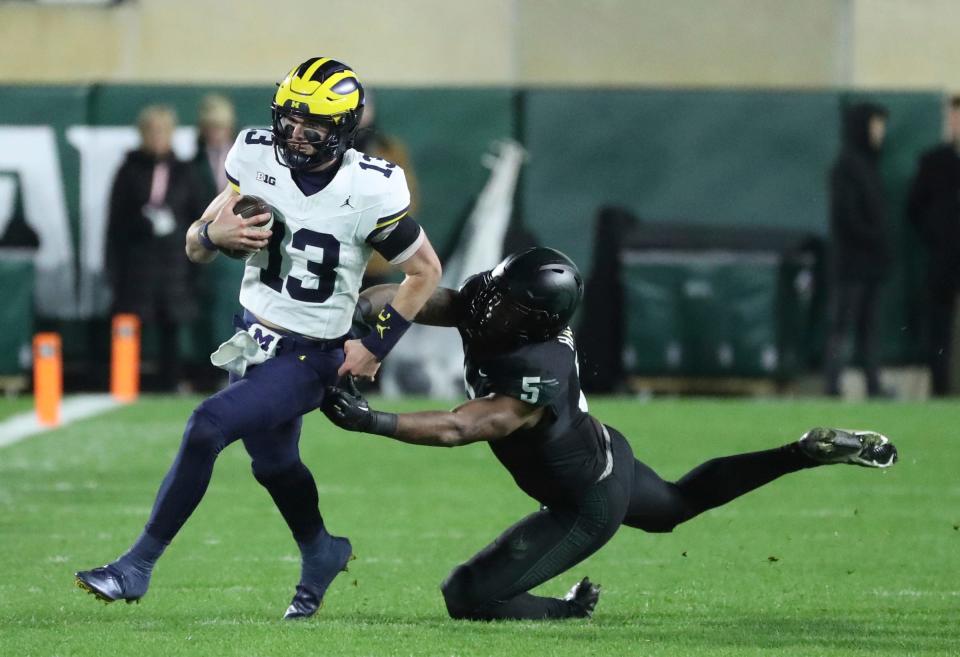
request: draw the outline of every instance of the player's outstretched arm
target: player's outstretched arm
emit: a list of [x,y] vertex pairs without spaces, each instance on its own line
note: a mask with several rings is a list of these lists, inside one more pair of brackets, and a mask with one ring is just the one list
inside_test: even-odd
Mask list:
[[[448,327],[456,326],[457,320],[456,304],[458,291],[443,287],[437,287],[415,316],[413,322],[419,324]],[[392,302],[400,286],[396,284],[383,284],[368,288],[361,293],[358,303],[358,308],[364,321],[372,324],[384,307]]]
[[469,401],[449,412],[431,411],[397,414],[374,411],[359,394],[337,387],[329,387],[322,406],[323,411],[332,422],[343,429],[382,435],[406,443],[429,446],[450,447],[501,439],[520,429],[534,426],[541,418],[544,410],[508,396],[496,395]]
[[267,246],[272,231],[252,228],[266,220],[269,215],[263,214],[244,219],[234,213],[234,207],[241,196],[228,185],[214,198],[201,217],[191,225],[186,234],[186,254],[191,261],[197,263],[208,263],[216,257],[219,248],[255,251]]

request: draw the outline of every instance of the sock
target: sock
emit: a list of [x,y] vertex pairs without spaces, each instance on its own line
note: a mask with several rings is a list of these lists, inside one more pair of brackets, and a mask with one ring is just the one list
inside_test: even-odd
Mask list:
[[683,493],[694,515],[722,505],[788,473],[821,465],[805,455],[795,441],[779,448],[716,458],[700,465],[677,481],[677,485]]
[[111,564],[122,572],[124,576],[124,595],[141,597],[146,593],[154,566],[166,548],[168,543],[157,540],[144,531],[127,552],[122,555]]

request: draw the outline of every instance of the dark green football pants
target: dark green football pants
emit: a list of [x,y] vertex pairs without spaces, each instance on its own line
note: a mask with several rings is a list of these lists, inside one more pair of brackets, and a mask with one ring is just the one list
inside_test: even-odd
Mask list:
[[599,549],[624,525],[652,532],[669,532],[677,525],[707,510],[721,505],[785,474],[817,465],[801,453],[795,443],[775,449],[713,459],[700,465],[676,482],[665,482],[650,468],[635,458],[629,445],[620,433],[608,427],[612,442],[614,466],[611,475],[584,491],[575,502],[543,509],[517,522],[468,561],[453,570],[441,586],[449,614],[455,618],[480,620],[565,618],[578,615],[575,607],[564,600],[531,595],[528,591],[573,567]]

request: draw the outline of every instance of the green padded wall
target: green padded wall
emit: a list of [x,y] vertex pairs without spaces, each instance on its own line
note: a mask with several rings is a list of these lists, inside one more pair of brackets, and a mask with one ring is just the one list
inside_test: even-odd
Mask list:
[[777,255],[755,253],[742,255],[696,252],[639,252],[625,254],[622,275],[626,309],[626,371],[637,375],[685,376],[770,377],[782,379],[796,373],[803,363],[805,344],[804,322],[809,309],[810,297],[799,292],[798,276],[809,276],[808,266],[796,261],[782,261]]
[[526,93],[523,132],[531,157],[522,191],[528,224],[589,269],[589,233],[597,207],[604,203],[618,203],[634,210],[642,218],[725,225],[769,225],[825,231],[826,213],[825,169],[837,148],[837,95],[827,92],[596,90],[534,90]]
[[[837,91],[592,90],[532,89],[524,94],[521,131],[531,157],[520,189],[526,223],[545,243],[565,251],[588,272],[591,265],[593,220],[600,205],[614,203],[633,209],[642,219],[736,226],[775,226],[828,234],[826,175],[839,146],[840,106],[845,97]],[[891,231],[897,236],[898,264],[884,297],[884,358],[889,361],[916,358],[909,335],[914,314],[912,297],[906,291],[917,286],[916,242],[904,225],[903,206],[908,180],[920,150],[938,140],[942,97],[935,93],[885,93],[869,96],[891,107],[889,138],[884,164],[891,209]]]

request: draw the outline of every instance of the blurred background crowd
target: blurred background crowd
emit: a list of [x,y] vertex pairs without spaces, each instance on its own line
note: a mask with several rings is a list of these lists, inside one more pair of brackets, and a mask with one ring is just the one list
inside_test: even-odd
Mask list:
[[[960,46],[951,29],[960,19],[960,4],[947,0],[602,0],[378,1],[338,5],[292,0],[263,11],[262,3],[186,0],[0,2],[0,279],[7,294],[0,310],[0,381],[8,391],[27,390],[31,334],[49,328],[63,334],[67,390],[98,389],[107,386],[110,316],[132,311],[144,321],[144,376],[147,389],[184,392],[217,387],[221,382],[206,356],[231,333],[242,262],[220,257],[214,267],[194,268],[183,255],[183,233],[225,183],[223,161],[240,128],[267,125],[273,86],[295,62],[320,54],[347,61],[371,89],[358,148],[404,166],[413,196],[413,210],[448,267],[448,286],[464,278],[463,263],[491,261],[516,248],[539,243],[561,249],[577,262],[588,280],[585,302],[576,323],[582,376],[589,391],[686,394],[815,394],[919,398],[956,391],[955,307],[960,279],[960,96]],[[390,384],[393,392],[459,396],[457,385],[429,385],[413,359]],[[370,261],[368,284],[391,276],[382,260]]]

